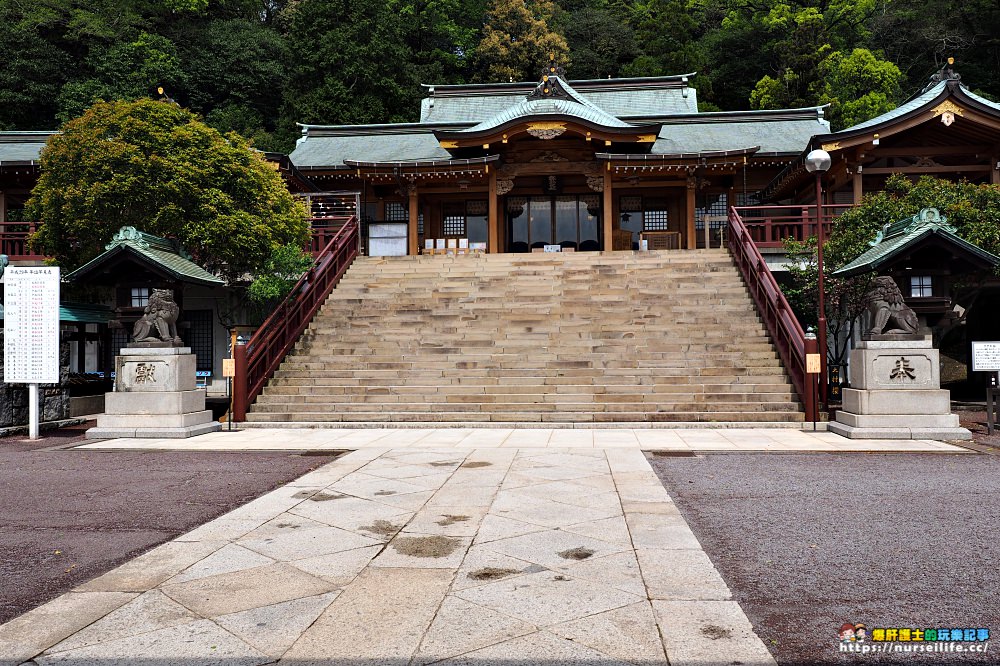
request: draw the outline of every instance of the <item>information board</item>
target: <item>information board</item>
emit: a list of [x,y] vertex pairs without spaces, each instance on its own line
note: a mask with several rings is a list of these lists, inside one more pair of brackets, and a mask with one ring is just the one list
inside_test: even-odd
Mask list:
[[972,341],[972,367],[973,371],[989,371],[991,372],[1000,371],[1000,341]]
[[42,266],[38,267],[8,267],[4,273],[4,383],[59,383],[59,312],[60,268]]

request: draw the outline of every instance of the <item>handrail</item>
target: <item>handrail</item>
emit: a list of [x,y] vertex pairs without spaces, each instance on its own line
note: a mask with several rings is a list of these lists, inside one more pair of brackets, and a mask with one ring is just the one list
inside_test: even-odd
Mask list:
[[354,215],[339,230],[319,254],[314,264],[301,278],[282,302],[256,331],[246,345],[236,345],[234,349],[235,371],[233,382],[233,421],[245,421],[250,404],[255,400],[344,274],[358,255],[360,235],[358,218]]
[[[736,210],[757,246],[767,248],[783,248],[785,238],[790,238],[803,242],[811,236],[817,235],[818,229],[816,222],[816,206],[812,203],[807,205],[780,205],[736,206]],[[828,236],[831,232],[834,220],[846,210],[852,208],[854,204],[823,204],[822,209],[822,217],[825,231]]]
[[30,238],[41,227],[41,222],[35,221],[2,221],[0,225],[0,254],[5,254],[12,260],[23,260],[40,261],[46,257],[33,251],[30,246]]
[[806,372],[806,355],[818,352],[817,340],[807,338],[736,208],[731,206],[728,221],[728,249],[748,288],[782,361],[803,404],[807,421],[818,421],[818,409],[814,389],[815,377]]

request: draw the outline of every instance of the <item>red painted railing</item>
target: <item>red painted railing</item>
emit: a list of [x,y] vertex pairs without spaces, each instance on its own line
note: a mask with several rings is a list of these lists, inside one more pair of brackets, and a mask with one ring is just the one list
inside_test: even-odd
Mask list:
[[248,408],[262,390],[356,257],[359,251],[359,225],[357,217],[351,217],[331,239],[319,254],[314,265],[303,276],[285,299],[257,330],[246,345],[238,345],[234,348],[235,374],[233,381],[233,421],[245,421]]
[[41,224],[40,222],[18,222],[6,221],[0,223],[0,254],[6,254],[13,261],[39,261],[44,259],[45,257],[32,251],[29,242],[29,237],[38,230]]
[[[817,235],[816,208],[814,204],[805,205],[761,206],[741,206],[735,208],[754,243],[760,248],[782,248],[784,239],[791,238],[803,242],[811,236]],[[822,214],[825,234],[828,238],[835,219],[853,205],[822,205]]]
[[755,302],[759,313],[763,320],[804,407],[806,420],[818,421],[818,408],[814,390],[817,376],[806,373],[806,355],[817,353],[818,345],[815,339],[807,339],[801,327],[759,250],[754,238],[742,219],[737,208],[730,208],[727,233],[729,250]]

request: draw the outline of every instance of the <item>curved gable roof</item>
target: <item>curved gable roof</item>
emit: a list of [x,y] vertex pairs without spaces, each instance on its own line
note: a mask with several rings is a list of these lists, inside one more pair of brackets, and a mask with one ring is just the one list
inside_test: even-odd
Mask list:
[[[528,118],[548,115],[575,118],[587,124],[605,127],[625,128],[632,126],[606,112],[590,102],[556,75],[538,85],[530,95],[520,103],[503,110],[491,117],[470,128],[460,130],[461,133],[478,133],[487,132]],[[561,95],[546,96],[541,92],[544,85],[553,90],[560,90]]]

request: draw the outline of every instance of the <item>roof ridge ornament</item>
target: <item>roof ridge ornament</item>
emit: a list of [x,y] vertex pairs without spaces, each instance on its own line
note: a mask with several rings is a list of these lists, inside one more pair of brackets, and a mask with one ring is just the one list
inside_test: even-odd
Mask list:
[[954,71],[953,67],[955,60],[953,57],[949,57],[944,65],[930,77],[928,85],[924,88],[922,92],[926,92],[933,88],[939,83],[943,81],[961,81],[961,75]]
[[109,250],[119,245],[126,243],[130,243],[144,249],[149,248],[149,243],[143,238],[144,234],[133,227],[129,226],[123,226],[115,233],[110,242],[105,246],[105,250]]
[[566,91],[561,82],[565,77],[565,70],[555,59],[554,52],[549,54],[550,56],[549,62],[542,68],[540,81],[531,93],[527,96],[527,100],[549,99],[553,98],[562,99],[572,99],[568,92]]

